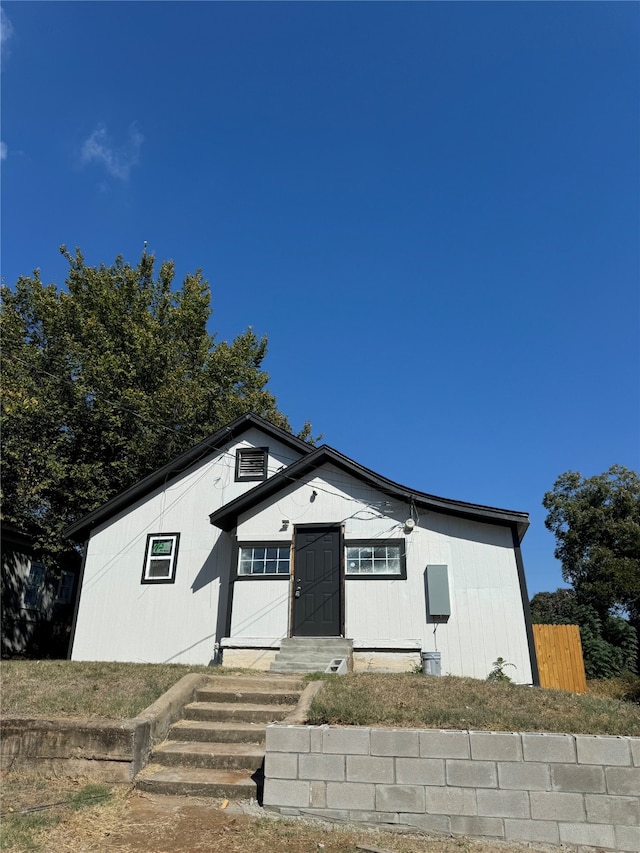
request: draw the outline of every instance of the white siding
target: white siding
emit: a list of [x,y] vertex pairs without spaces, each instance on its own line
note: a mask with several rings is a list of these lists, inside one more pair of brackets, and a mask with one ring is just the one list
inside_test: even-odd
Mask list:
[[[242,440],[231,443],[222,451],[191,467],[180,479],[160,488],[94,531],[89,541],[72,657],[76,660],[110,660],[191,663],[209,663],[224,630],[232,546],[232,538],[210,525],[209,514],[257,484],[235,482],[235,451],[238,447],[269,446],[269,476],[299,458],[299,454],[255,429],[243,433]],[[181,533],[175,584],[141,584],[141,578],[148,533]]]
[[289,616],[290,584],[288,578],[275,580],[251,579],[238,581],[234,584],[231,634],[232,638],[261,638],[280,639],[288,636]]
[[[435,512],[422,512],[412,533],[405,533],[404,521],[411,516],[410,506],[388,497],[328,464],[307,479],[294,483],[277,495],[277,499],[245,514],[238,522],[239,541],[290,539],[295,524],[344,524],[345,539],[405,538],[406,546],[407,580],[347,580],[345,584],[345,635],[353,640],[370,641],[371,647],[384,647],[384,641],[402,638],[420,640],[424,651],[439,650],[442,656],[442,673],[484,678],[499,655],[517,667],[509,672],[517,682],[531,683],[531,673],[525,622],[510,528],[457,518]],[[423,572],[430,563],[448,565],[452,612],[448,622],[437,625],[427,620]],[[235,598],[233,612],[238,625],[248,616],[238,611],[244,604]],[[256,596],[265,581],[244,581],[235,587],[256,585]],[[282,519],[289,519],[289,531],[282,532]],[[246,591],[248,612],[255,604]],[[268,633],[251,631],[252,636],[272,636]]]

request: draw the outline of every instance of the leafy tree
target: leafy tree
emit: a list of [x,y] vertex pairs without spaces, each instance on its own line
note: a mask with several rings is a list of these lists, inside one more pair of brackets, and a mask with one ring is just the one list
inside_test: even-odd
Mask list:
[[603,620],[612,612],[624,612],[636,621],[640,615],[640,478],[637,473],[622,466],[614,465],[604,474],[584,479],[579,473],[570,471],[563,474],[557,479],[553,489],[545,494],[542,505],[549,511],[544,525],[556,536],[555,556],[561,561],[564,580],[573,586],[579,602],[589,604]]
[[533,622],[539,624],[575,624],[579,625],[586,676],[591,679],[613,677],[625,671],[636,671],[636,663],[638,650],[638,641],[636,630],[624,619],[619,616],[607,614],[603,619],[591,605],[579,602],[576,592],[572,589],[558,589],[555,593],[545,592],[536,594],[531,601],[531,613]]
[[[65,288],[43,284],[38,273],[20,278],[14,288],[2,287],[3,389],[2,414],[3,472],[3,517],[36,538],[36,548],[51,564],[69,547],[60,534],[63,528],[232,419],[251,409],[288,431],[289,422],[266,387],[269,377],[261,366],[267,350],[267,337],[258,338],[250,327],[231,342],[217,341],[205,328],[211,313],[209,288],[200,271],[187,275],[180,287],[174,288],[174,263],[164,262],[155,274],[155,257],[144,252],[137,266],[131,266],[119,256],[111,266],[88,267],[79,249],[73,254],[60,247],[70,266]],[[306,423],[299,436],[309,440],[310,428]]]
[[[552,490],[546,493],[542,502],[548,512],[545,524],[556,537],[556,557],[561,561],[563,579],[572,585],[575,596],[573,607],[579,607],[577,622],[591,636],[583,638],[583,651],[590,646],[609,668],[615,670],[629,664],[628,626],[632,626],[637,636],[640,625],[640,478],[636,472],[614,464],[609,470],[594,477],[583,477],[575,471],[568,471],[557,479]],[[612,652],[602,642],[612,645]]]

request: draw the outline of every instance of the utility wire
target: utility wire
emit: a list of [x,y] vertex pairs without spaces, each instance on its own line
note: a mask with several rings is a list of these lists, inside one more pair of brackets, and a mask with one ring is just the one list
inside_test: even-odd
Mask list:
[[[135,410],[125,406],[120,402],[111,399],[105,395],[97,393],[71,378],[61,377],[48,371],[41,367],[34,366],[19,357],[14,356],[13,360],[17,361],[41,374],[65,383],[71,384],[73,388],[78,389],[84,394],[131,415],[148,425],[153,429],[164,430],[183,438],[189,439],[194,444],[207,439],[199,439],[185,431],[177,429],[157,421],[146,418]],[[314,483],[313,488],[326,494],[352,502],[371,506],[358,498],[351,498],[339,492],[335,492]],[[215,448],[223,456],[227,456],[231,462],[228,467],[235,465],[235,456],[231,451]],[[205,447],[200,457],[190,461],[187,467],[191,467],[207,455],[212,448]],[[280,471],[283,477],[292,482],[297,482],[296,478],[288,476],[285,472]]]

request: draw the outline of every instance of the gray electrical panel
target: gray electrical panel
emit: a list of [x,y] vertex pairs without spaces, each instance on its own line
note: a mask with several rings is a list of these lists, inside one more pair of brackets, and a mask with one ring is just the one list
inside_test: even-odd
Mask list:
[[427,613],[429,617],[447,617],[451,615],[451,610],[448,575],[448,569],[447,565],[428,565],[425,573],[427,608]]

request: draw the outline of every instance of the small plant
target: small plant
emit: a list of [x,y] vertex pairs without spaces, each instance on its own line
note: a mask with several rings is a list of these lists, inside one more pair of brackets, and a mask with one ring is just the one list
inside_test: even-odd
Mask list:
[[511,682],[512,680],[504,671],[505,667],[512,667],[516,668],[515,664],[507,662],[504,658],[498,657],[492,664],[493,668],[488,675],[486,680],[492,682]]

